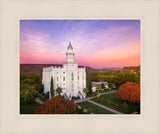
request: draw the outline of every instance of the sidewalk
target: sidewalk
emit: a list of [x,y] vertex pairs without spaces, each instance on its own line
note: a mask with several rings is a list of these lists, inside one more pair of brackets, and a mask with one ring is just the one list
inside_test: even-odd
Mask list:
[[35,101],[36,102],[39,104],[42,104],[45,103],[38,98],[36,98]]

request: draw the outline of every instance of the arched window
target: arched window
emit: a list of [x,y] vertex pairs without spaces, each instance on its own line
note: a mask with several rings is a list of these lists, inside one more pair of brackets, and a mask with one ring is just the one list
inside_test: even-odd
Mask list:
[[74,79],[74,73],[72,71],[71,78],[73,81]]

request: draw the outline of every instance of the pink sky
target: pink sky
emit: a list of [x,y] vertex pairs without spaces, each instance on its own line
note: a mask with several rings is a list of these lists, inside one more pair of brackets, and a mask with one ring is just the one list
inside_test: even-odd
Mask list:
[[81,65],[94,67],[98,68],[102,67],[112,67],[135,66],[140,66],[140,20],[45,20],[47,21],[41,20],[21,20],[20,25],[20,64],[62,64],[66,59],[65,53],[70,40],[71,40],[72,44],[75,54],[75,60]]

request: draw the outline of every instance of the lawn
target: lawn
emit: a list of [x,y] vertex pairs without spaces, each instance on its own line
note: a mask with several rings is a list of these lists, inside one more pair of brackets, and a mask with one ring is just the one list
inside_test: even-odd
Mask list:
[[114,91],[118,91],[118,89],[113,89],[109,90],[102,90],[104,91],[100,90],[99,93],[104,93]]
[[80,109],[76,108],[76,114],[87,114],[85,113]]
[[[20,105],[20,114],[34,114],[34,112],[40,105],[41,104],[37,104],[35,101],[33,104],[27,105]],[[76,110],[76,114],[87,114],[85,113],[81,110],[77,108]]]
[[[115,94],[117,93],[113,93],[109,94],[106,94],[99,96],[104,98],[104,100],[103,102],[100,98],[96,98],[96,97],[92,99],[91,100],[101,104],[107,106],[120,112],[128,114],[134,112],[135,112],[136,104],[131,104],[126,102],[128,108],[126,109],[122,108],[122,104],[123,105],[125,101],[122,100],[115,97]],[[109,100],[112,102],[110,104],[105,102],[107,102],[107,100]],[[115,105],[112,104],[117,104]],[[117,105],[119,106],[116,106]]]
[[34,114],[34,111],[41,105],[37,103],[35,101],[33,104],[27,105],[20,105],[20,114]]
[[100,107],[89,102],[85,101],[85,102],[78,103],[76,104],[82,105],[86,108],[84,109],[90,108],[88,107],[92,108],[92,112],[95,114],[115,114],[111,112]]

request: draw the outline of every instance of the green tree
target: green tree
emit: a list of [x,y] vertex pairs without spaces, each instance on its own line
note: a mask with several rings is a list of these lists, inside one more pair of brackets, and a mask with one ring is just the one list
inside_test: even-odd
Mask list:
[[50,94],[52,98],[54,96],[54,92],[53,81],[53,77],[51,77],[50,88]]
[[41,82],[38,86],[38,91],[39,93],[43,93],[44,89],[44,86]]
[[45,93],[44,96],[46,99],[49,99],[49,91]]
[[36,91],[32,85],[27,84],[22,86],[24,87],[23,90],[20,91],[20,102],[21,104],[25,104],[25,105],[33,103],[35,98],[38,96],[38,92]]
[[32,73],[31,78],[34,82],[35,83],[41,83],[41,75],[39,74],[33,74]]
[[90,79],[92,79],[90,77],[90,73],[86,73],[88,74],[86,78],[86,87],[87,87],[89,91],[88,94],[90,94],[91,96],[92,92],[92,83]]
[[104,83],[101,83],[101,88],[104,89],[105,89],[105,87]]
[[57,93],[59,97],[60,96],[62,92],[62,88],[58,87],[56,90],[56,95]]
[[112,82],[109,82],[108,85],[109,88],[112,88]]
[[88,88],[84,88],[83,91],[87,97],[87,93],[89,92],[89,89]]
[[101,88],[101,85],[99,84],[97,84],[96,87],[98,95],[99,98],[99,92]]
[[114,83],[116,87],[118,87],[122,84],[126,83],[127,82],[133,82],[139,84],[140,84],[140,74],[137,72],[120,72],[116,74],[115,73]]
[[34,81],[32,79],[28,78],[21,80],[21,84],[27,84],[34,85]]

